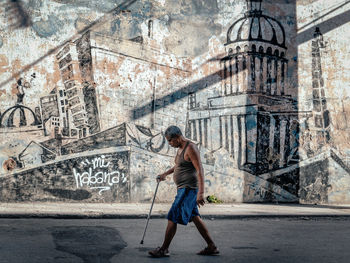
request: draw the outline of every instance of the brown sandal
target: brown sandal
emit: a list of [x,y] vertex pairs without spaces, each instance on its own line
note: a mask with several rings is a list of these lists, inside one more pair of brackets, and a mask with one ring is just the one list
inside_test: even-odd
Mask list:
[[219,250],[215,246],[210,248],[209,246],[197,253],[197,255],[215,255],[219,254]]
[[159,258],[164,257],[169,257],[170,255],[169,251],[167,250],[169,249],[162,249],[159,247],[157,247],[157,248],[151,251],[149,251],[149,254],[153,257]]

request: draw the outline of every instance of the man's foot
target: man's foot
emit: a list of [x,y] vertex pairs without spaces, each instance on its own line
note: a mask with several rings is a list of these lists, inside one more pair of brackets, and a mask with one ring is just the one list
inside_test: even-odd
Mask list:
[[169,257],[170,255],[169,251],[167,250],[169,249],[163,249],[159,247],[156,248],[156,249],[149,251],[149,254],[153,257],[159,258],[162,257]]
[[197,255],[215,255],[219,254],[219,251],[216,246],[209,246],[197,253]]

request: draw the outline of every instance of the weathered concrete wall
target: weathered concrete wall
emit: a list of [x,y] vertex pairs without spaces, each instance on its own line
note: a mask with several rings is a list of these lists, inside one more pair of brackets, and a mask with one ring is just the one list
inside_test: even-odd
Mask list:
[[[0,41],[0,158],[1,201],[134,202],[147,202],[151,200],[156,184],[154,177],[174,164],[175,150],[170,148],[162,134],[169,125],[177,124],[189,138],[198,144],[205,171],[205,192],[227,202],[277,202],[328,203],[350,203],[350,178],[348,134],[348,96],[349,72],[347,36],[350,29],[348,21],[349,4],[341,1],[288,1],[178,0],[74,1],[7,1],[2,2]],[[160,186],[158,201],[171,201],[176,190],[171,178]]]
[[308,203],[349,203],[349,193],[350,193],[348,160],[349,152],[349,129],[347,117],[348,113],[347,105],[349,80],[349,65],[348,58],[349,48],[347,44],[346,36],[350,31],[348,15],[350,6],[347,2],[335,1],[330,2],[322,1],[298,1],[297,7],[298,19],[298,34],[296,39],[298,46],[298,76],[299,80],[298,97],[299,110],[303,112],[308,111],[312,113],[308,118],[308,126],[302,126],[300,137],[301,166],[305,163],[310,163],[301,169],[300,201]]

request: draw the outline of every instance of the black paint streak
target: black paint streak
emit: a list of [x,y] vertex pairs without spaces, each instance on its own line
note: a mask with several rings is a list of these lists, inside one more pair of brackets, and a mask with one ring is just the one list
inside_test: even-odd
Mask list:
[[54,196],[65,199],[76,200],[83,200],[88,199],[91,197],[92,197],[91,193],[86,190],[71,190],[59,189],[55,188],[55,189],[44,188],[43,190],[50,193]]
[[94,263],[98,262],[103,263],[109,263],[112,257],[119,254],[128,245],[123,239],[118,230],[110,227],[98,226],[65,226],[63,227],[53,227],[48,229],[50,230],[57,250],[72,254],[82,259],[84,263]]
[[330,154],[334,161],[336,161],[350,176],[350,167],[344,163],[340,157],[335,153],[334,153],[331,149]]

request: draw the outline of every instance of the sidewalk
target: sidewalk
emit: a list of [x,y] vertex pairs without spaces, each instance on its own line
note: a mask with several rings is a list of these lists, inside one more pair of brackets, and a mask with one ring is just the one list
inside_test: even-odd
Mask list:
[[[24,218],[35,217],[42,218],[46,217],[51,218],[146,218],[149,212],[151,203],[117,203],[115,204],[107,203],[39,203],[0,203],[0,218]],[[215,219],[252,218],[259,217],[350,217],[350,205],[311,205],[289,204],[261,204],[234,203],[230,204],[206,204],[198,210],[204,218]],[[165,218],[171,205],[170,203],[155,203],[152,212],[152,218]]]

